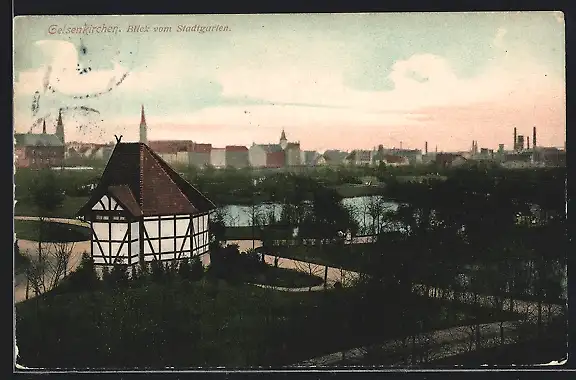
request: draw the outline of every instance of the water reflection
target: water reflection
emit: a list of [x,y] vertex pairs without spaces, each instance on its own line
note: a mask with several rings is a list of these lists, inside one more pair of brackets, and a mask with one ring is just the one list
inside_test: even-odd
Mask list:
[[[397,210],[399,204],[387,200],[381,196],[362,196],[360,197],[346,198],[342,200],[342,205],[350,210],[355,220],[359,224],[361,234],[367,234],[375,231],[378,225],[390,230],[396,230],[396,227],[389,223],[384,223],[386,213]],[[229,227],[236,227],[251,226],[254,219],[264,217],[265,220],[270,220],[271,215],[276,221],[280,219],[282,211],[282,205],[278,203],[266,203],[253,206],[239,205],[229,205],[225,206],[220,209],[222,213],[225,225]]]

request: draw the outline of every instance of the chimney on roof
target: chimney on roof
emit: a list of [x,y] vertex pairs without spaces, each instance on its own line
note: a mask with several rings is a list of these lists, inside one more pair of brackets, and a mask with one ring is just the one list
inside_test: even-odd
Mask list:
[[140,128],[139,141],[142,143],[147,144],[147,128],[145,116],[144,107],[142,104],[141,109],[141,117]]

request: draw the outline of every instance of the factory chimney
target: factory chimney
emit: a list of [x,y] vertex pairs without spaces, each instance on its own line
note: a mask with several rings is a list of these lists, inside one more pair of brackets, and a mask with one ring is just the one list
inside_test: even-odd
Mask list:
[[537,140],[536,139],[536,128],[534,125],[533,130],[533,140],[532,138],[533,149],[537,148],[536,147]]
[[428,152],[428,143],[426,140],[425,145],[425,153],[427,156]]
[[526,143],[528,151],[530,148],[530,139],[528,135],[527,137],[527,143]]
[[514,139],[513,150],[516,151],[518,147],[517,140],[517,129],[518,128],[514,127]]

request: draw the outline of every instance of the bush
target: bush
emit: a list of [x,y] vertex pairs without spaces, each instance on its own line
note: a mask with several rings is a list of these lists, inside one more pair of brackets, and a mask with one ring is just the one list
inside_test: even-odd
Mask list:
[[150,265],[150,269],[152,281],[157,282],[162,282],[164,279],[165,273],[164,266],[161,262],[157,260],[153,260]]
[[193,281],[197,281],[201,279],[203,277],[204,273],[204,268],[199,258],[195,257],[193,260],[191,265],[190,278]]
[[128,272],[128,268],[126,264],[119,262],[114,265],[111,271],[110,276],[110,286],[114,288],[119,288],[126,287],[129,282]]
[[184,258],[186,259],[181,260],[179,265],[178,272],[178,276],[183,280],[189,280],[191,277],[191,268],[190,263],[188,258]]

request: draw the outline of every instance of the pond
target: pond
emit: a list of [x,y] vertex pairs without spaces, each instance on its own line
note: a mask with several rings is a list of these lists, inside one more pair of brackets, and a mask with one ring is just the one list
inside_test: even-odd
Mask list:
[[[390,201],[381,196],[359,196],[361,197],[343,198],[342,205],[351,210],[354,217],[360,228],[360,234],[366,234],[373,230],[374,222],[374,218],[370,214],[370,209],[377,209],[379,204],[383,212],[390,211],[396,211],[398,204]],[[227,227],[242,227],[251,226],[252,215],[266,216],[273,214],[275,219],[279,221],[282,210],[282,205],[278,203],[266,203],[254,206],[238,205],[227,205],[220,208],[224,218],[224,222]],[[395,230],[395,226],[390,225],[388,229]]]

